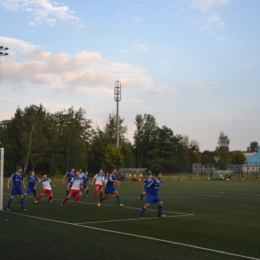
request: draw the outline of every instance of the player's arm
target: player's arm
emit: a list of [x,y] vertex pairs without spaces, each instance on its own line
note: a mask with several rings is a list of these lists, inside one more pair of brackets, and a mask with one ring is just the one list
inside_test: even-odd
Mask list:
[[28,176],[26,179],[22,179],[25,181],[28,180]]
[[144,186],[146,182],[146,181],[145,179],[142,183],[142,191],[144,187]]
[[53,186],[54,188],[55,186],[55,185],[53,181],[50,181]]
[[7,188],[10,189],[10,186],[9,186],[12,176],[10,179],[9,177],[7,184]]
[[154,182],[153,180],[149,185],[148,184],[146,190],[147,188],[147,192],[148,191],[150,187],[151,187]]
[[114,180],[111,178],[109,178],[109,181],[112,182],[119,184],[120,184],[120,181],[116,180]]
[[26,189],[25,182],[24,184],[24,179],[20,181],[23,183],[24,189]]
[[67,173],[63,178],[62,184],[64,184],[65,180],[66,176],[67,178]]
[[93,185],[94,181],[95,178],[96,180],[96,175],[95,175],[92,180],[92,184],[90,185]]
[[35,189],[36,191],[36,187],[39,181],[38,177],[35,182],[34,190]]

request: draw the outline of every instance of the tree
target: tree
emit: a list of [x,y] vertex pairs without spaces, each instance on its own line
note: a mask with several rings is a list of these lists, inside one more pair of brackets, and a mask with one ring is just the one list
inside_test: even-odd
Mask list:
[[242,153],[244,152],[238,151],[233,151],[231,154],[231,163],[234,164],[244,164],[246,161],[246,156]]
[[219,156],[220,157],[219,164],[221,168],[226,169],[229,163],[229,147],[230,141],[227,135],[225,135],[225,133],[221,131],[218,140],[218,146],[216,148],[216,152]]
[[215,152],[208,151],[210,150],[206,150],[202,152],[201,157],[201,163],[204,164],[215,164],[216,162],[215,158],[213,158],[217,155],[216,154]]
[[247,152],[252,153],[256,152],[257,154],[259,147],[259,145],[257,141],[254,141],[250,143],[249,147],[247,147]]

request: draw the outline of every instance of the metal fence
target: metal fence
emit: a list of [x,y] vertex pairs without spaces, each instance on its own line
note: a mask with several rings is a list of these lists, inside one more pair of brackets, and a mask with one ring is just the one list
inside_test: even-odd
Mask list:
[[[195,164],[179,159],[176,160],[168,158],[125,157],[123,161],[116,157],[110,158],[99,156],[88,156],[85,154],[69,154],[55,153],[45,154],[35,153],[30,155],[21,153],[5,153],[4,168],[4,176],[9,177],[15,170],[17,165],[22,166],[26,175],[30,170],[34,170],[37,175],[47,174],[50,176],[58,176],[63,175],[69,171],[73,166],[76,170],[81,169],[84,171],[88,171],[90,176],[93,176],[102,168],[110,172],[112,167],[118,168],[145,168],[149,169],[154,173],[157,171],[161,171],[166,179],[171,180],[205,180],[212,179],[214,171],[220,170],[217,165],[209,164]],[[254,164],[234,165],[229,165],[228,168],[222,170],[231,170],[233,179],[238,180],[242,180],[243,175],[245,180],[260,180],[260,166],[259,162]]]

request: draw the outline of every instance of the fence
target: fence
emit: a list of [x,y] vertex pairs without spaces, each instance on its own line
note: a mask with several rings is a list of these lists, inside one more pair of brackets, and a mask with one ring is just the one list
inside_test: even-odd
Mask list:
[[[211,179],[215,170],[220,170],[217,165],[209,164],[194,164],[181,159],[160,158],[132,157],[119,158],[115,157],[89,156],[85,154],[68,154],[58,153],[42,154],[36,153],[28,155],[21,153],[17,154],[11,153],[5,153],[4,168],[4,176],[9,177],[15,170],[17,165],[22,166],[26,175],[32,168],[38,175],[47,174],[50,176],[59,175],[63,175],[73,167],[77,170],[81,169],[84,171],[88,171],[91,177],[102,168],[109,173],[112,168],[145,168],[149,169],[153,172],[160,171],[163,173],[164,177],[170,180],[202,180]],[[229,165],[228,169],[232,171],[232,177],[237,180],[242,180],[242,173],[244,173],[244,180],[260,180],[260,164],[254,163],[256,164],[233,165]]]

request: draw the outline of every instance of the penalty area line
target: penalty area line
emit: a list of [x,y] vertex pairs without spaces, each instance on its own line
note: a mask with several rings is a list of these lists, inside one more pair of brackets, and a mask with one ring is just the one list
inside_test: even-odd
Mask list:
[[90,226],[86,226],[72,223],[55,220],[43,218],[27,215],[25,215],[17,213],[12,212],[2,211],[8,214],[12,214],[21,216],[26,217],[33,218],[46,221],[64,224],[83,228],[86,228],[99,231],[117,234],[145,239],[155,241],[157,241],[170,244],[177,245],[185,247],[192,248],[204,251],[212,252],[217,253],[224,255],[234,256],[236,257],[253,260],[260,260],[259,258],[258,258],[247,256],[231,253],[223,251],[206,248],[193,245],[166,240],[151,237],[138,235],[134,234],[116,231],[105,229]]
[[[139,218],[134,218],[132,219],[127,219],[115,220],[99,221],[93,222],[89,222],[75,223],[78,224],[96,224],[101,223],[116,222],[131,221],[136,221],[141,219]],[[183,215],[167,216],[166,218],[184,217],[187,216],[192,216],[195,214],[186,214],[188,215]],[[154,219],[159,219],[159,217],[148,217],[141,220],[141,221],[145,220]]]

